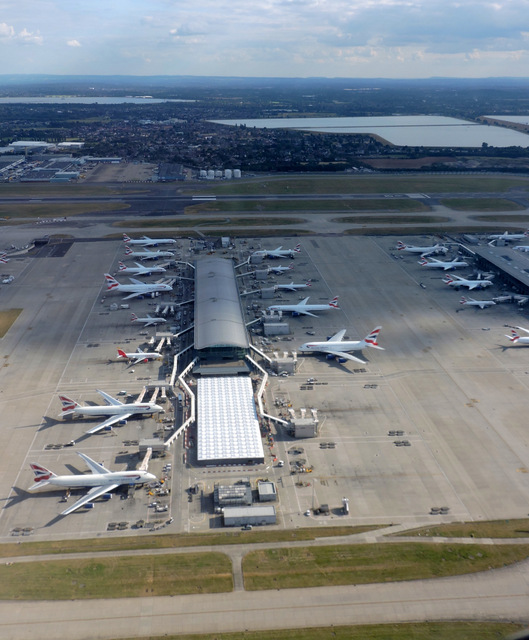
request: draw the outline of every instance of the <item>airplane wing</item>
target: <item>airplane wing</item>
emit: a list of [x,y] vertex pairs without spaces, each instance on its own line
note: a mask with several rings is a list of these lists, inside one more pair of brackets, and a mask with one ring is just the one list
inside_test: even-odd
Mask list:
[[98,389],[97,391],[105,400],[109,405],[118,406],[122,405],[123,403],[115,398],[114,398],[105,392],[101,390]]
[[520,330],[526,332],[524,333],[529,333],[529,330],[524,328],[520,326],[515,327]]
[[89,467],[92,473],[97,474],[106,474],[111,472],[102,465],[103,464],[98,463],[85,454],[78,452],[78,454],[85,462]]
[[301,308],[299,308],[295,309],[295,312],[298,313],[311,316],[314,317],[318,317],[318,316],[306,310],[303,310],[302,306]]
[[336,357],[358,362],[362,364],[367,364],[367,361],[360,358],[352,355],[349,353],[337,350],[321,348],[321,351],[327,354],[333,355]]
[[67,515],[75,511],[81,507],[102,495],[110,492],[119,486],[119,484],[109,484],[111,485],[106,485],[94,487],[86,494],[81,498],[71,505],[60,514],[62,515]]
[[134,284],[142,285],[145,284],[141,281],[135,278],[129,277],[129,280]]
[[341,330],[330,338],[329,338],[328,342],[341,342],[346,332],[345,328],[344,330]]
[[144,458],[138,469],[138,470],[143,471],[147,471],[148,469],[148,465],[152,455],[152,448],[148,447]]
[[150,292],[146,291],[138,291],[140,292],[135,292],[130,294],[122,299],[122,300],[126,300],[131,299],[142,295],[146,295]]
[[98,432],[123,420],[126,420],[134,414],[130,413],[127,413],[125,414],[113,415],[103,422],[97,425],[85,433],[89,434],[93,434]]

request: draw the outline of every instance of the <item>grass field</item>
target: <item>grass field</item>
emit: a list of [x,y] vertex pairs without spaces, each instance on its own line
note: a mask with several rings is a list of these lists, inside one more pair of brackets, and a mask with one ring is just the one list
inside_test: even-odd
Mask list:
[[358,215],[356,216],[350,216],[335,218],[331,221],[339,223],[362,224],[383,224],[392,225],[415,224],[438,224],[450,221],[450,218],[432,215],[431,216],[421,215],[404,215],[390,216],[370,215],[368,216]]
[[35,218],[42,218],[46,219],[51,218],[69,217],[75,215],[93,212],[101,212],[120,211],[131,208],[127,205],[122,203],[114,203],[97,202],[93,203],[47,203],[25,204],[16,203],[10,204],[0,204],[0,217],[7,217],[11,221],[16,221],[20,219]]
[[41,600],[44,593],[47,600],[60,600],[129,597],[228,592],[233,589],[232,569],[230,559],[222,553],[204,553],[192,554],[106,558],[98,560],[64,560],[0,565],[0,600]]
[[[347,626],[313,627],[308,628],[265,631],[247,631],[236,633],[225,633],[182,635],[150,636],[142,640],[498,640],[505,639],[509,635],[521,630],[523,626],[512,623],[488,622],[479,623],[469,622],[451,622],[447,623],[429,622],[427,623]],[[130,637],[122,640],[136,640]]]
[[207,195],[212,191],[219,195],[298,194],[352,194],[419,193],[423,192],[434,193],[475,193],[506,192],[512,188],[529,187],[529,178],[523,177],[489,175],[483,176],[445,175],[441,176],[425,175],[401,176],[332,176],[315,174],[308,176],[265,176],[242,182],[235,181],[228,183],[198,186],[192,189],[193,193]]
[[0,544],[0,558],[6,558],[33,555],[41,555],[113,551],[162,549],[222,545],[301,541],[313,540],[324,537],[338,537],[352,535],[386,527],[390,525],[360,525],[355,527],[346,526],[298,529],[290,531],[279,530],[275,531],[268,531],[264,529],[255,529],[251,532],[237,531],[210,534],[150,535],[100,539],[82,539],[39,542],[27,541],[10,544]]
[[377,211],[412,212],[430,211],[430,207],[417,200],[407,199],[389,199],[380,198],[376,199],[367,199],[349,200],[345,199],[319,200],[290,200],[238,201],[228,202],[224,201],[206,202],[195,204],[185,208],[185,213],[191,215],[210,213],[234,213],[239,212],[243,213],[254,212],[260,214],[265,213],[302,212],[306,214],[315,214],[323,212]]
[[429,544],[411,543],[335,546],[272,549],[249,552],[243,559],[243,570],[246,590],[276,589],[387,582],[440,577],[472,573],[511,564],[529,557],[529,545],[509,545],[500,547],[496,545]]
[[498,216],[486,215],[482,215],[470,216],[473,220],[486,222],[491,223],[495,223],[496,225],[500,225],[507,222],[511,223],[527,224],[529,221],[529,215],[519,214],[514,214],[510,215],[508,214],[506,215],[502,215],[500,219]]
[[4,337],[9,329],[16,320],[22,311],[22,309],[16,308],[14,309],[8,309],[0,312],[0,339]]
[[500,198],[451,198],[447,199],[441,199],[440,204],[457,211],[495,211],[499,212],[506,211],[524,210],[524,207],[517,203],[511,200]]
[[501,520],[473,522],[451,523],[440,525],[420,528],[409,532],[405,532],[394,534],[396,536],[417,536],[440,537],[456,537],[463,538],[467,537],[480,538],[529,538],[529,518],[525,519]]
[[195,227],[206,226],[220,226],[224,227],[243,226],[253,227],[256,226],[269,226],[274,227],[279,225],[300,224],[304,222],[303,218],[286,218],[281,216],[264,218],[266,217],[255,217],[250,218],[246,217],[228,218],[174,218],[168,219],[166,218],[142,220],[129,220],[116,222],[112,225],[119,228],[135,228],[139,229],[162,228],[166,229],[177,228],[183,228],[187,229]]

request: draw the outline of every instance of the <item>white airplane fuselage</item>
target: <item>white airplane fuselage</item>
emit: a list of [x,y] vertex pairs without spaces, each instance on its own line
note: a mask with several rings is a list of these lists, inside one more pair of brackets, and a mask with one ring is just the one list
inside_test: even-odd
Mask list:
[[113,405],[82,406],[78,406],[62,414],[64,415],[99,416],[112,416],[136,414],[153,414],[165,411],[162,407],[153,403],[131,403],[127,404]]
[[175,255],[171,252],[167,251],[152,251],[146,250],[144,251],[136,251],[138,252],[132,251],[126,252],[126,257],[134,258],[138,258],[141,260],[153,259],[157,259],[163,257],[172,257]]
[[141,276],[139,275],[144,275],[161,274],[166,272],[165,268],[157,266],[145,267],[139,265],[135,267],[127,267],[119,269],[118,274],[127,274]]
[[52,476],[49,480],[47,484],[65,488],[74,488],[97,487],[109,486],[118,484],[121,485],[128,485],[143,484],[155,481],[157,476],[145,471],[126,471],[124,472],[112,472],[105,474],[87,474],[56,476]]

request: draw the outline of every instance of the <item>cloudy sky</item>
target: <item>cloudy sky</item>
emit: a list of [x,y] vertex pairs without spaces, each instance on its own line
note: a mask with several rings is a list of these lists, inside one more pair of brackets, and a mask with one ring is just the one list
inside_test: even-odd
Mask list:
[[0,0],[0,73],[183,75],[302,77],[316,76],[351,77],[421,78],[434,76],[475,77],[529,75],[529,0],[210,0]]

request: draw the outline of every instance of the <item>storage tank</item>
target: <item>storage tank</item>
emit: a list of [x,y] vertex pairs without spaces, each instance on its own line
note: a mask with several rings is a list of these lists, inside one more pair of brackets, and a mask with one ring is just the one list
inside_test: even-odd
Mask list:
[[215,177],[215,171],[211,169],[207,171],[207,179],[209,180],[213,180]]
[[222,170],[215,170],[215,178],[222,178],[223,174]]
[[241,177],[241,170],[239,169],[234,169],[233,172],[233,177],[237,179],[237,178],[240,179]]
[[227,179],[232,179],[233,175],[232,170],[230,169],[225,169],[224,174],[224,178]]
[[203,169],[199,171],[199,178],[202,179],[206,179],[207,175],[207,174],[206,170]]

